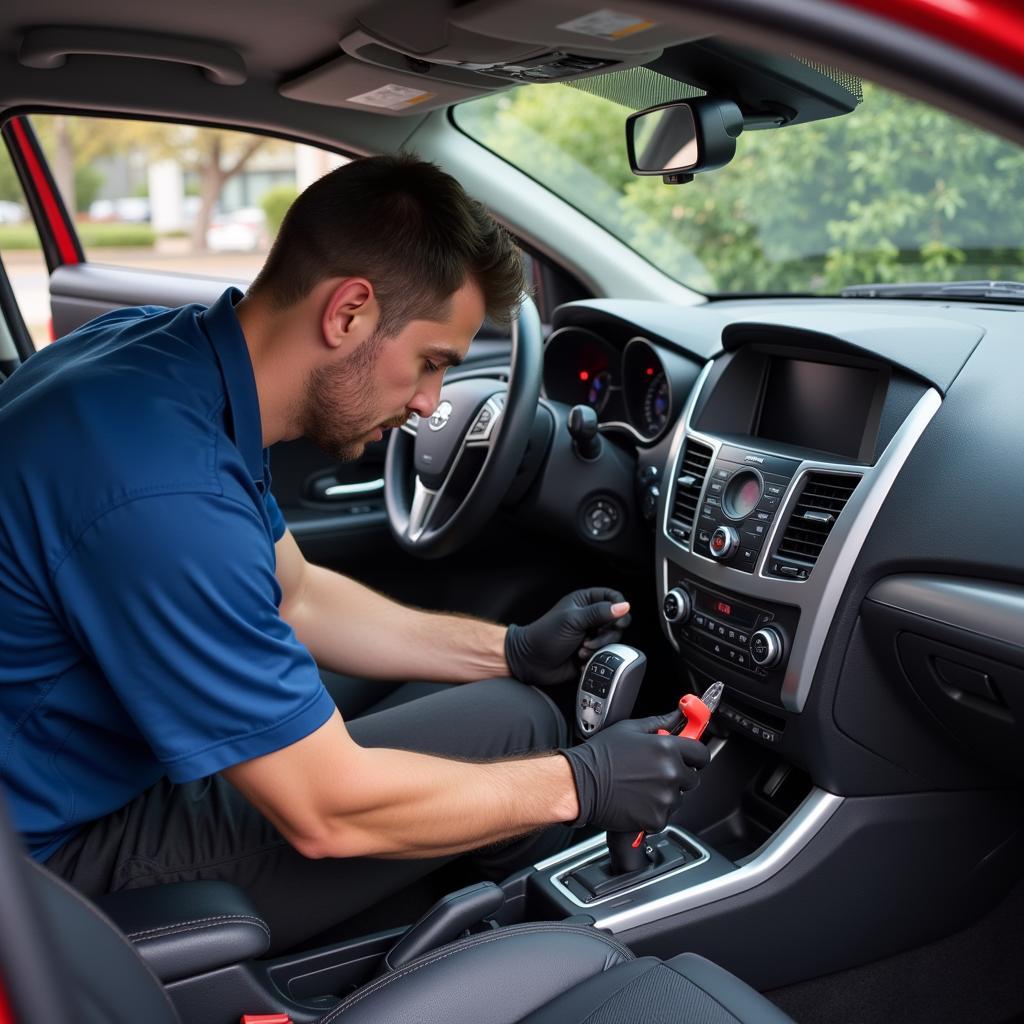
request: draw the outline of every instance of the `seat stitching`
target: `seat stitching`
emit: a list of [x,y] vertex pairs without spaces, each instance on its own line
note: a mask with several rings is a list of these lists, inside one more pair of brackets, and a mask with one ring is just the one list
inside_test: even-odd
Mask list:
[[343,1004],[331,1011],[317,1023],[328,1024],[367,997],[381,991],[393,982],[413,974],[423,968],[439,962],[467,949],[519,935],[549,932],[564,934],[576,934],[598,939],[629,960],[635,959],[631,951],[611,937],[591,928],[542,923],[534,925],[513,926],[516,930],[509,929],[488,934],[470,936],[445,952],[432,955],[428,954],[393,973],[372,983],[363,990],[350,996]]
[[271,934],[269,928],[263,920],[254,916],[237,914],[238,915],[214,915],[127,933],[126,937],[132,940],[142,939],[148,937],[158,937],[161,933],[168,934],[176,934],[203,928],[214,927],[221,922],[239,922],[254,925],[259,928],[270,938]]

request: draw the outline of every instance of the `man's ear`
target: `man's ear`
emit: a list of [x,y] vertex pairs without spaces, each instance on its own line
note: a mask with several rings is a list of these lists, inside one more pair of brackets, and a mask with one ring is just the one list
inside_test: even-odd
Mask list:
[[352,351],[373,335],[379,321],[379,309],[372,284],[365,278],[351,277],[336,281],[328,294],[322,317],[322,334],[325,344],[334,349],[345,349]]

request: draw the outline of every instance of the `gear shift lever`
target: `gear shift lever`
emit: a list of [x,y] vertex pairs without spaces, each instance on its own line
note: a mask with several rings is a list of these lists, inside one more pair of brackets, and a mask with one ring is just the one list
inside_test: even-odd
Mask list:
[[[605,727],[630,716],[646,669],[646,656],[636,649],[622,644],[610,644],[596,652],[587,663],[580,678],[576,707],[577,732],[584,739]],[[634,836],[627,833],[608,833],[607,837],[610,857],[611,873],[619,874],[641,870],[649,864],[644,849],[634,845]]]

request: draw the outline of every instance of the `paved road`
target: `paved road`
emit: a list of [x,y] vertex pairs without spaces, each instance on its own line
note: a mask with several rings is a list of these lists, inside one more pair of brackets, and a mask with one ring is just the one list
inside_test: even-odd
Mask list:
[[[94,262],[142,269],[208,276],[224,280],[251,281],[262,263],[266,253],[210,253],[195,255],[185,252],[158,253],[151,250],[101,250],[94,255]],[[48,275],[40,252],[16,251],[4,254],[4,263],[23,316],[37,346],[48,343],[50,314]]]

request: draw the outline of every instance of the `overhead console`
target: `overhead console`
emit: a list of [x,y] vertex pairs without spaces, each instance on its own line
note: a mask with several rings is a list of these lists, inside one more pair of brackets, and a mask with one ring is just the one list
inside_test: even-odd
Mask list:
[[446,0],[421,0],[416,4],[395,1],[367,5],[358,17],[357,27],[338,41],[343,53],[281,85],[280,92],[290,98],[388,114],[421,112],[509,86],[534,82],[565,82],[592,75],[638,67],[660,56],[665,48],[700,35],[665,22],[663,17],[633,4],[629,13],[597,8],[587,14],[569,4],[544,0],[480,0],[459,4]]
[[677,426],[663,478],[668,481],[659,515],[657,555],[664,630],[699,685],[714,677],[727,681],[725,719],[766,745],[784,746],[787,715],[803,709],[831,620],[858,551],[896,475],[941,401],[938,393],[925,382],[879,358],[851,352],[841,339],[780,326],[730,325],[728,351],[706,367]]

